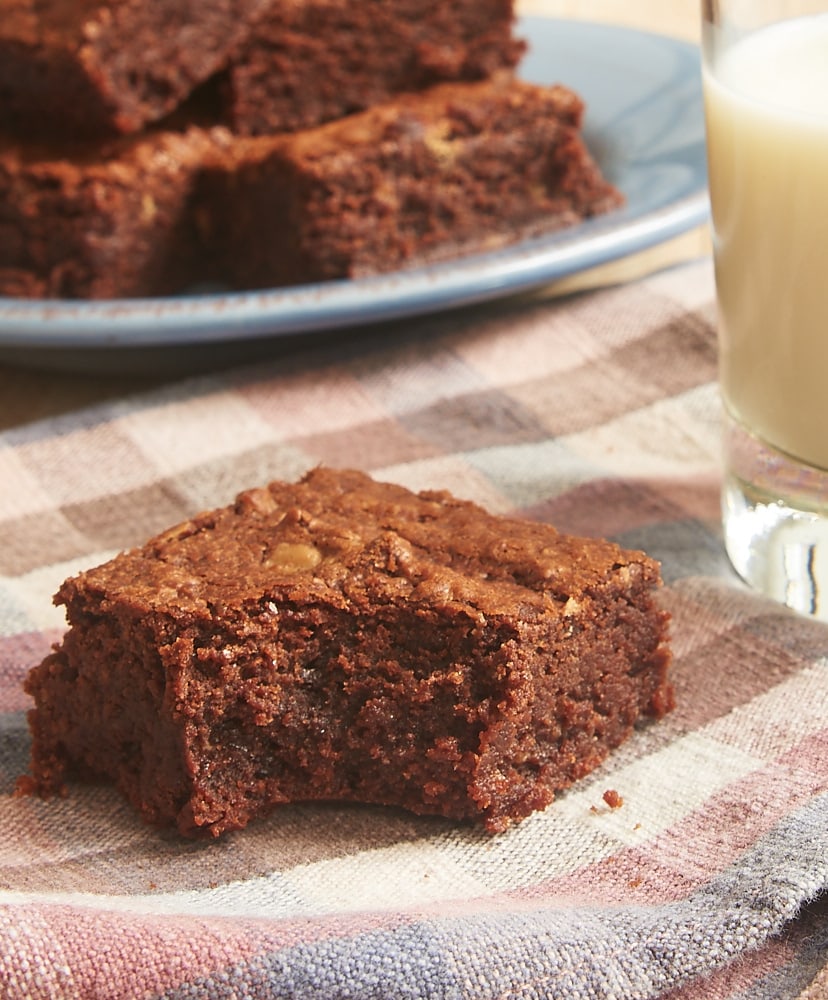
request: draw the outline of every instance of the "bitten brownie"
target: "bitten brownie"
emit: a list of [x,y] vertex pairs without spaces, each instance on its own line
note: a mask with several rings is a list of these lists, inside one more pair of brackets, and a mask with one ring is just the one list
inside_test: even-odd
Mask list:
[[672,708],[666,614],[657,603],[658,565],[645,555],[605,541],[566,537],[545,524],[496,516],[444,492],[414,493],[355,472],[315,469],[297,484],[276,483],[241,494],[232,506],[203,514],[63,584],[55,599],[66,606],[70,627],[62,643],[27,679],[26,690],[34,697],[32,770],[20,783],[21,792],[55,792],[69,775],[108,775],[150,822],[176,825],[184,836],[220,835],[283,803],[313,800],[360,801],[480,823],[495,833],[551,802],[555,793],[595,768],[643,716],[659,717]]

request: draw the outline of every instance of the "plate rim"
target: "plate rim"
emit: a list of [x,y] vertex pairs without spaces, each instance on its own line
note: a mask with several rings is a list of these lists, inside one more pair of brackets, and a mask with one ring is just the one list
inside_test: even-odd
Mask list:
[[[572,228],[518,242],[493,252],[469,254],[454,260],[369,277],[278,288],[139,299],[96,300],[0,298],[0,347],[62,348],[83,349],[182,346],[302,335],[390,321],[470,306],[524,292],[647,249],[703,224],[710,214],[706,179],[691,193],[617,225],[617,212],[596,218]],[[691,58],[700,58],[698,46],[678,38],[605,22],[528,15],[517,18],[517,30],[532,44],[532,24],[611,36],[630,35]]]

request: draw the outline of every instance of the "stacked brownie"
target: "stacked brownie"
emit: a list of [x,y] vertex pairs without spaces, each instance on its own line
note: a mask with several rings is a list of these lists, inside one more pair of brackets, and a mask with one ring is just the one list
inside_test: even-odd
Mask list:
[[500,245],[529,233],[554,229],[619,205],[621,196],[602,177],[581,140],[582,102],[562,87],[544,88],[521,83],[512,75],[525,47],[515,33],[511,0],[248,0],[203,0],[199,4],[132,0],[10,0],[0,20],[0,294],[40,297],[113,298],[172,294],[203,281],[248,289],[372,274]]

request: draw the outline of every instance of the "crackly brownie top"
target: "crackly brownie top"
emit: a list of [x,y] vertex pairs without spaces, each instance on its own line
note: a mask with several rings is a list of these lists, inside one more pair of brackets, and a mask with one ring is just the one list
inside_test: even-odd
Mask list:
[[304,603],[322,602],[345,608],[403,601],[430,607],[463,606],[473,613],[531,615],[557,608],[576,614],[579,598],[612,580],[614,591],[624,592],[637,582],[646,586],[659,582],[658,565],[642,553],[623,550],[612,542],[566,536],[545,524],[491,515],[478,506],[445,493],[428,491],[416,494],[400,486],[376,482],[361,472],[316,468],[296,484],[276,483],[240,494],[232,506],[202,514],[65,583],[56,598],[66,604],[78,593],[143,609],[216,613],[270,597]]

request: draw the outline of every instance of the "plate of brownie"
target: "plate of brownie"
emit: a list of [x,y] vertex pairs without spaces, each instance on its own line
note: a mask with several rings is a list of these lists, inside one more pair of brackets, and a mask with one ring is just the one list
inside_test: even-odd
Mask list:
[[[325,120],[296,119],[297,99],[263,122],[254,117],[268,105],[261,88],[271,77],[204,66],[206,80],[173,109],[146,109],[135,94],[119,110],[102,98],[85,137],[77,121],[51,121],[49,138],[27,133],[25,100],[8,102],[0,137],[0,348],[124,348],[235,342],[340,330],[477,304],[523,292],[657,244],[705,222],[708,211],[704,130],[698,47],[675,39],[614,26],[527,16],[505,24],[441,26],[457,49],[418,38],[418,81],[387,82],[401,60],[360,52],[360,67],[386,87],[360,87],[362,107],[347,90],[355,56],[309,47],[304,62],[325,58],[317,73],[340,104],[318,112]],[[384,25],[391,51],[411,42],[411,24]],[[268,24],[270,59],[280,27]],[[296,93],[308,94],[308,78],[295,80]],[[0,63],[8,29],[0,26]]]

